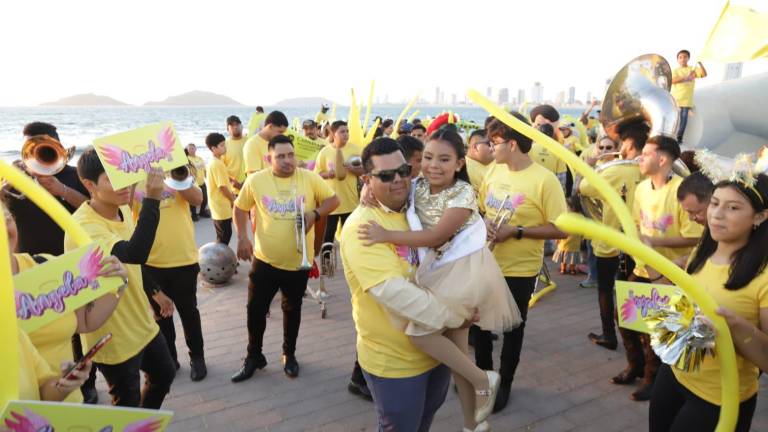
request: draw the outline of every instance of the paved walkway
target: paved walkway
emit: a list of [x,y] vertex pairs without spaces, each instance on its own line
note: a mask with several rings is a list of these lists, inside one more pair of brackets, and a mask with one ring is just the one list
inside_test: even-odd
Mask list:
[[[199,295],[209,376],[199,384],[191,382],[181,326],[177,321],[181,368],[164,407],[176,413],[170,431],[374,431],[376,423],[372,405],[347,392],[346,387],[354,359],[355,333],[351,314],[350,295],[341,271],[327,286],[333,296],[329,302],[327,319],[321,319],[319,305],[309,298],[305,301],[297,354],[301,367],[301,375],[293,381],[284,376],[280,363],[282,335],[282,318],[278,299],[273,302],[264,343],[268,366],[244,383],[232,384],[229,378],[241,365],[246,343],[245,314],[247,265],[242,264],[229,286],[213,289],[201,289]],[[623,350],[608,351],[587,342],[586,333],[597,330],[599,322],[595,290],[579,289],[577,283],[580,277],[555,275],[559,289],[543,299],[530,311],[522,357],[508,408],[490,418],[494,431],[647,431],[647,403],[632,402],[628,397],[633,387],[611,385],[608,379],[624,367]],[[438,414],[432,431],[460,431],[462,422],[458,400],[452,391]],[[768,431],[768,405],[763,398],[768,381],[763,379],[753,431]],[[208,219],[197,223],[198,245],[213,239],[213,228]],[[102,392],[102,402],[109,396]]]

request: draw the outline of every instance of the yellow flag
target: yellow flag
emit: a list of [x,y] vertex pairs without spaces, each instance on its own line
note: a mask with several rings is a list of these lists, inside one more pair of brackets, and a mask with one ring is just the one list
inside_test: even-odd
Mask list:
[[758,10],[744,5],[726,3],[726,4],[705,45],[699,56],[700,59],[712,60],[717,62],[730,63],[741,62],[768,56],[768,1],[763,1],[762,9]]

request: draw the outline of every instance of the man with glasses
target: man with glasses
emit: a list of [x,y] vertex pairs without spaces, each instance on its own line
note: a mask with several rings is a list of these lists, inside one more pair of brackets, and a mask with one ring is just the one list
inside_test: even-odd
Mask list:
[[[268,142],[268,159],[269,167],[248,176],[234,204],[234,219],[238,240],[237,254],[240,259],[252,262],[252,267],[249,276],[247,308],[247,325],[249,337],[247,356],[241,369],[230,379],[234,382],[240,382],[250,378],[256,370],[264,368],[267,363],[262,351],[266,320],[271,302],[278,290],[282,292],[283,332],[283,351],[282,362],[285,374],[292,379],[299,375],[299,365],[295,356],[296,345],[301,319],[302,298],[306,289],[310,269],[304,266],[301,248],[306,247],[305,254],[310,261],[314,255],[314,234],[312,227],[319,218],[327,215],[339,205],[339,201],[333,191],[316,173],[297,167],[293,144],[290,137],[278,134]],[[303,243],[297,235],[297,217],[300,221],[303,208],[305,233],[298,232],[298,236],[307,235]],[[253,245],[249,238],[249,213],[253,210],[252,220],[255,226]]]
[[389,230],[409,230],[405,214],[409,195],[411,167],[407,164],[397,142],[389,138],[377,138],[363,150],[364,181],[378,203],[378,207],[357,206],[342,230],[341,255],[345,274],[352,296],[353,316],[357,333],[357,355],[376,407],[379,430],[414,431],[425,431],[429,429],[436,412],[445,400],[450,380],[450,370],[416,348],[404,333],[406,320],[401,327],[392,321],[396,317],[425,324],[435,328],[456,328],[472,325],[439,302],[427,291],[410,282],[418,263],[417,252],[409,247],[383,243],[367,246],[358,237],[358,228],[372,220]]
[[494,160],[493,149],[487,137],[485,129],[479,129],[472,132],[469,138],[468,150],[467,154],[466,163],[470,182],[476,193],[478,192],[480,184],[488,169]]
[[[566,234],[557,229],[553,223],[557,217],[566,211],[565,196],[559,181],[552,172],[534,162],[528,154],[533,141],[495,118],[486,129],[493,147],[495,162],[489,169],[480,186],[479,207],[485,214],[489,237],[493,244],[493,252],[522,316],[523,322],[518,328],[504,333],[500,364],[501,382],[493,411],[498,412],[507,405],[514,376],[520,358],[529,301],[534,290],[537,276],[543,264],[544,250],[544,240],[565,238]],[[477,365],[484,370],[493,370],[491,332],[480,330],[475,339],[475,354]],[[501,212],[507,213],[506,222],[500,226],[492,223]],[[527,124],[528,120],[518,113],[511,114]]]

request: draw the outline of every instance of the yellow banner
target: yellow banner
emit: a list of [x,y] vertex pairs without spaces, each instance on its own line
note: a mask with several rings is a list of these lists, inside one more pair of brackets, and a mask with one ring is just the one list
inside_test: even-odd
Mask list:
[[9,401],[5,408],[0,419],[0,424],[12,431],[113,431],[136,432],[161,432],[165,430],[173,417],[173,413],[169,411],[119,407],[115,407],[104,405],[90,405],[67,403],[31,401]]
[[727,2],[717,22],[713,28],[702,51],[698,57],[703,60],[711,60],[726,63],[742,62],[768,56],[768,4],[764,4],[763,10],[756,10],[745,5],[732,5]]
[[25,332],[30,333],[39,328],[60,318],[63,314],[71,312],[110,292],[116,292],[122,281],[119,277],[102,278],[97,276],[103,269],[101,262],[106,255],[102,246],[96,243],[82,247],[20,273],[14,276],[16,316],[20,326]]
[[185,153],[173,127],[169,121],[146,126],[114,135],[98,138],[92,142],[104,166],[106,172],[115,190],[137,183],[145,179],[150,168],[159,166],[166,172],[188,163]]
[[296,158],[306,162],[306,169],[313,170],[314,168],[316,158],[318,153],[327,145],[325,141],[319,139],[313,140],[289,129],[285,133],[293,138],[294,151]]

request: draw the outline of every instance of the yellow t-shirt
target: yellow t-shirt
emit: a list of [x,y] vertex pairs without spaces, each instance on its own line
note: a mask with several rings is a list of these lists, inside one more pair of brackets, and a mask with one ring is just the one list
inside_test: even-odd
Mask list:
[[466,157],[466,164],[471,186],[472,186],[476,194],[478,193],[480,185],[483,179],[487,173],[491,165],[495,163],[495,162],[485,165],[473,159]]
[[[122,363],[139,353],[157,335],[159,328],[154,319],[143,285],[140,265],[124,264],[128,272],[128,285],[113,313],[103,326],[96,331],[82,335],[86,346],[92,346],[104,335],[111,332],[114,339],[94,356],[94,362],[112,365]],[[100,215],[86,202],[80,206],[73,216],[77,222],[93,240],[103,242],[107,251],[111,251],[117,241],[129,241],[134,231],[134,226],[130,210],[127,206],[121,207],[122,220],[108,220]],[[65,234],[65,251],[70,251],[78,247],[71,237]]]
[[[671,94],[675,99],[679,107],[693,107],[693,97],[695,85],[695,80],[689,81],[672,84],[671,89]],[[698,70],[690,66],[685,67],[679,67],[673,70],[672,75],[673,80],[687,77],[694,70],[696,77],[700,77]]]
[[232,192],[231,185],[226,167],[220,159],[214,158],[209,165],[206,176],[208,203],[211,213],[212,220],[224,220],[232,218],[232,204],[229,200],[219,189],[220,186],[225,186]]
[[[696,282],[708,292],[718,305],[726,308],[745,319],[755,326],[759,326],[759,310],[768,307],[768,271],[764,271],[754,278],[750,284],[738,290],[728,290],[724,286],[729,274],[729,265],[717,265],[708,260],[699,272],[692,275]],[[674,374],[678,381],[693,393],[714,405],[721,405],[721,374],[719,360],[710,356],[706,356],[698,372],[685,372],[672,368]],[[736,359],[737,368],[739,372],[739,400],[743,401],[753,396],[758,390],[758,367],[747,359],[741,356],[737,352]]]
[[[198,250],[196,244],[194,227],[191,217],[189,204],[179,192],[166,187],[163,192],[160,204],[160,219],[156,233],[155,239],[146,264],[153,267],[162,268],[180,267],[194,264],[198,262]],[[140,211],[141,201],[136,199],[136,215]]]
[[230,137],[226,139],[225,144],[227,151],[220,159],[225,163],[230,178],[237,180],[238,182],[242,182],[246,178],[246,173],[243,153],[244,151],[244,145],[247,138],[244,136],[238,139]]
[[575,153],[581,148],[580,143],[580,141],[578,137],[572,134],[568,137],[564,139],[563,146],[565,147],[572,152]]
[[[551,223],[567,209],[564,193],[559,181],[550,171],[540,165],[534,163],[520,171],[510,171],[506,164],[492,164],[481,185],[479,205],[487,220],[494,220],[507,194],[510,198],[504,208],[514,212],[506,224],[513,226],[533,227]],[[543,259],[544,240],[525,238],[518,240],[514,237],[494,247],[493,253],[504,275],[510,277],[531,277],[539,273]]]
[[[639,233],[646,236],[667,238],[672,237],[700,238],[704,227],[690,220],[686,212],[679,203],[677,199],[677,190],[683,178],[674,176],[661,189],[655,190],[650,179],[646,179],[639,183],[635,191],[635,196],[633,204],[633,214],[635,221],[639,226]],[[656,247],[655,250],[668,259],[673,261],[678,258],[689,254],[691,248],[674,248]],[[648,273],[644,266],[636,266],[634,272],[638,276],[648,278]]]
[[570,234],[567,238],[559,240],[557,244],[557,250],[565,252],[579,252],[581,249],[582,236],[575,234]]
[[263,122],[266,117],[266,113],[254,112],[249,121],[247,127],[248,132],[248,136],[252,136],[258,132],[263,126]]
[[[279,269],[294,271],[300,267],[302,257],[294,240],[299,198],[305,197],[305,213],[309,213],[325,200],[334,196],[333,190],[315,173],[298,167],[290,178],[282,178],[274,176],[271,170],[265,170],[249,175],[234,204],[241,210],[248,211],[255,207],[258,213],[254,222],[256,226],[254,246],[254,257]],[[311,260],[314,255],[314,230],[310,230],[306,236],[307,257]]]
[[550,152],[543,146],[534,142],[529,153],[530,158],[535,162],[539,164],[555,174],[565,173],[567,170],[565,162]]
[[[359,201],[359,196],[357,186],[358,177],[348,171],[344,180],[339,180],[335,178],[329,179],[325,179],[326,184],[333,189],[340,201],[340,205],[330,214],[334,215],[351,213],[358,205]],[[315,174],[324,171],[335,170],[336,147],[326,146],[318,153],[314,170]],[[348,143],[342,149],[344,161],[348,161],[351,156],[361,156],[361,151],[358,146]]]
[[245,161],[245,169],[247,173],[250,173],[262,170],[267,165],[265,159],[268,153],[268,142],[264,140],[258,133],[251,137],[250,137],[243,148],[243,153]]
[[328,120],[328,115],[321,111],[317,113],[315,117],[315,122],[319,125]]
[[[616,165],[604,170],[600,174],[618,194],[623,195],[628,209],[632,210],[635,194],[635,189],[642,179],[642,176],[637,165],[631,165]],[[579,192],[585,197],[597,199],[602,202],[602,224],[617,229],[621,229],[620,223],[616,215],[611,206],[604,202],[601,194],[585,177],[580,181]],[[608,258],[618,256],[620,250],[601,240],[596,239],[592,241],[592,245],[595,256],[603,258]]]
[[203,185],[205,181],[206,173],[205,164],[204,160],[200,157],[196,156],[188,156],[188,160],[195,168],[195,183],[198,187]]
[[[29,339],[39,353],[48,364],[52,371],[58,371],[62,362],[72,362],[73,358],[71,339],[77,330],[77,318],[74,311],[62,314],[60,318],[37,329],[28,335]],[[38,265],[30,254],[15,254],[20,272],[24,271]],[[79,403],[83,401],[82,393],[78,391],[73,391],[65,398],[63,402]],[[52,259],[53,256],[42,254],[47,259]]]
[[[35,348],[26,333],[18,328],[18,354],[20,367],[19,374],[19,400],[40,400],[39,388],[46,382],[51,379],[58,377],[57,369],[52,369],[46,361]],[[75,392],[80,393],[77,389]]]
[[401,231],[408,231],[409,227],[404,214],[392,212],[379,208],[359,207],[349,217],[342,230],[340,246],[345,277],[351,292],[353,317],[357,333],[357,349],[358,361],[364,370],[376,376],[387,378],[405,378],[419,375],[437,366],[438,362],[414,346],[401,328],[394,326],[388,310],[366,292],[371,288],[391,278],[411,278],[417,266],[417,256],[413,250],[406,246],[398,246],[388,243],[381,243],[366,247],[358,238],[358,227],[372,219],[388,230]]

